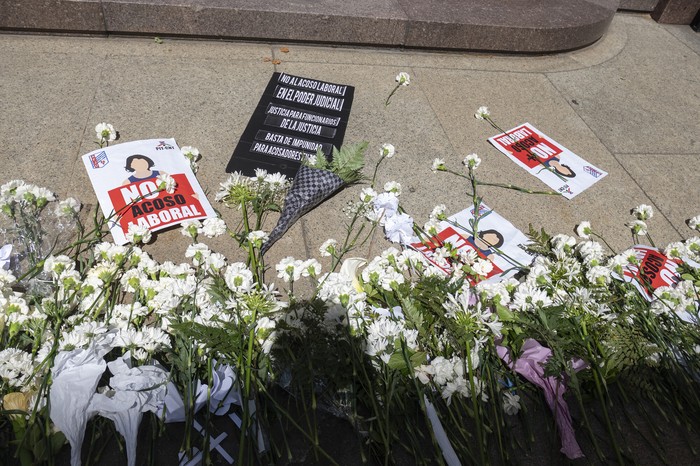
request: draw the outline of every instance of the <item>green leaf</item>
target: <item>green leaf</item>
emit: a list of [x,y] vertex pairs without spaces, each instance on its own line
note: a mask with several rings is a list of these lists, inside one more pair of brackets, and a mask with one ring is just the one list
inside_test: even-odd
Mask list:
[[341,178],[347,184],[351,184],[362,180],[362,170],[364,166],[365,157],[364,153],[368,145],[367,141],[358,143],[352,144],[342,146],[340,150],[333,148],[333,159],[330,166],[330,170]]

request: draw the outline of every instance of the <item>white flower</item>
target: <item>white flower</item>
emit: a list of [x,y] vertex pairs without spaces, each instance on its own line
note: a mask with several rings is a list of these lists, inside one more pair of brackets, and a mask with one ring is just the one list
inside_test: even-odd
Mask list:
[[580,237],[584,239],[589,239],[592,232],[591,226],[590,222],[586,221],[582,221],[576,228],[576,234]]
[[189,219],[191,220],[186,220],[181,223],[181,234],[191,238],[195,240],[199,232],[202,227],[202,223],[198,220],[193,220]]
[[700,215],[698,215],[688,220],[688,224],[689,228],[700,231]]
[[301,266],[302,270],[302,276],[309,277],[316,277],[320,274],[322,267],[320,263],[315,259],[311,258],[303,262]]
[[477,275],[485,277],[493,270],[493,264],[491,261],[483,259],[477,259],[472,266],[472,268]]
[[385,183],[384,188],[385,192],[393,193],[398,197],[401,193],[401,184],[395,181],[388,181],[390,182]]
[[244,263],[240,262],[229,264],[224,274],[224,279],[228,288],[234,291],[245,293],[251,289],[253,285],[253,274]]
[[438,171],[442,171],[445,170],[445,160],[440,158],[435,158],[433,161],[431,169],[434,173]]
[[164,173],[162,173],[157,176],[157,185],[159,190],[164,190],[168,193],[174,193],[177,183],[173,177]]
[[401,72],[396,76],[395,80],[402,86],[408,86],[410,83],[410,75],[406,72]]
[[480,158],[477,154],[473,153],[467,155],[462,163],[470,169],[477,169],[481,162]]
[[395,155],[395,148],[392,144],[386,143],[381,146],[380,153],[381,158],[382,157],[391,158]]
[[562,234],[557,234],[551,238],[550,243],[551,241],[552,247],[556,250],[561,250],[567,247],[571,248],[576,245],[576,239],[570,235]]
[[74,217],[78,213],[81,208],[81,203],[77,200],[71,197],[59,202],[55,210],[55,214],[59,217]]
[[115,128],[111,124],[102,122],[96,125],[95,129],[97,141],[101,143],[110,142],[116,140],[117,134]]
[[441,204],[435,206],[432,211],[429,218],[432,220],[446,220],[446,216],[445,213],[446,209],[446,205],[445,204]]
[[360,197],[361,202],[366,203],[372,202],[377,196],[378,194],[375,190],[370,187],[365,187],[367,188],[363,188],[361,192]]
[[490,116],[490,112],[486,106],[482,106],[477,109],[477,110],[474,115],[476,119],[483,120]]
[[285,189],[288,181],[285,174],[277,173],[273,173],[271,174],[267,174],[264,179],[265,183],[267,183],[273,191],[277,191]]
[[338,242],[334,239],[327,239],[319,248],[319,252],[322,257],[328,257],[332,256],[335,252],[337,245],[338,247]]
[[289,256],[282,259],[275,267],[278,273],[278,278],[282,279],[288,283],[292,281],[296,281],[300,279],[302,275],[303,269],[302,267],[303,263],[301,260],[295,260],[293,257]]
[[128,229],[128,231],[125,236],[128,241],[134,244],[138,244],[141,243],[146,244],[151,240],[152,236],[150,229],[145,225],[130,223]]
[[226,232],[226,224],[222,218],[218,217],[214,217],[212,218],[208,218],[204,220],[200,231],[198,229],[198,233],[204,234],[206,237],[211,238],[218,237]]
[[641,220],[636,220],[634,221],[626,224],[626,226],[630,228],[633,234],[643,236],[647,234],[647,226],[645,222]]
[[503,399],[503,406],[504,412],[508,415],[514,415],[518,413],[521,407],[520,404],[520,399],[519,395],[510,393],[505,391]]
[[268,240],[269,236],[266,232],[261,230],[251,231],[247,236],[248,241],[256,248],[260,248],[264,242]]
[[376,196],[373,201],[374,213],[376,214],[377,218],[382,217],[380,223],[383,223],[389,217],[395,215],[398,210],[398,205],[399,203],[398,198],[393,192],[385,192]]
[[184,146],[180,148],[182,153],[190,162],[196,162],[200,157],[200,153],[198,149],[194,147],[190,146]]
[[393,242],[399,242],[402,244],[409,244],[414,242],[415,237],[413,233],[413,220],[408,214],[400,213],[387,218],[385,222],[385,232],[387,239]]
[[638,220],[644,221],[653,218],[653,210],[651,206],[645,204],[641,204],[632,210],[632,214],[635,215]]

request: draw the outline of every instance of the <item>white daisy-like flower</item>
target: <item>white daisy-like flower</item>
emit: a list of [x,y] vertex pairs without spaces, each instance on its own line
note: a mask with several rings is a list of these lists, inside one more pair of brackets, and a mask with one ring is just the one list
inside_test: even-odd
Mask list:
[[168,174],[162,173],[157,176],[157,183],[158,189],[166,191],[168,193],[173,193],[177,185],[176,180]]
[[212,218],[208,218],[203,221],[201,229],[198,232],[209,238],[212,238],[220,236],[226,232],[226,224],[224,220],[219,217],[214,217]]
[[189,237],[193,239],[196,239],[199,233],[202,228],[202,224],[199,220],[193,219],[195,220],[190,219],[184,221],[180,224],[181,228],[180,232],[184,236]]
[[125,236],[128,241],[134,244],[146,244],[152,239],[152,234],[150,230],[147,226],[139,224],[130,223],[127,232]]
[[392,193],[398,196],[401,194],[401,184],[395,181],[390,181],[386,183],[385,182],[384,188],[385,192]]
[[589,239],[592,232],[591,226],[590,222],[586,221],[582,221],[576,228],[576,234],[580,237],[584,239]]
[[435,174],[438,171],[444,171],[446,167],[445,166],[445,160],[440,158],[435,158],[433,161],[431,169]]
[[478,168],[481,162],[481,161],[480,157],[475,153],[471,153],[473,154],[468,154],[465,158],[463,162],[464,165],[470,169],[474,169]]
[[476,274],[480,276],[485,277],[493,270],[493,264],[491,261],[483,259],[478,259],[473,263],[472,268]]
[[248,241],[256,248],[260,248],[269,238],[269,234],[261,230],[251,231],[247,236]]
[[116,130],[111,124],[103,122],[96,125],[95,129],[97,141],[101,143],[110,142],[116,140],[117,134]]
[[647,225],[644,221],[640,220],[636,220],[625,225],[631,230],[633,234],[641,236],[647,235],[648,230]]
[[380,152],[380,156],[382,157],[386,157],[387,159],[392,158],[395,154],[395,148],[392,144],[386,143],[381,146]]
[[477,110],[474,115],[476,119],[482,120],[487,119],[485,118],[490,117],[490,113],[487,107],[486,106],[482,106],[477,109]]
[[328,257],[332,256],[335,252],[338,245],[337,240],[333,239],[327,239],[319,248],[319,252],[322,257]]
[[71,197],[69,197],[58,203],[55,210],[55,214],[59,217],[74,217],[80,211],[81,207],[81,203],[77,200]]
[[632,210],[632,214],[635,215],[638,220],[644,221],[653,218],[653,210],[651,206],[645,204],[641,204]]
[[402,86],[408,86],[410,83],[410,75],[406,72],[400,72],[396,77],[395,79],[397,83]]
[[191,162],[196,162],[200,157],[200,152],[197,148],[190,146],[185,146],[181,147],[181,149],[182,154]]

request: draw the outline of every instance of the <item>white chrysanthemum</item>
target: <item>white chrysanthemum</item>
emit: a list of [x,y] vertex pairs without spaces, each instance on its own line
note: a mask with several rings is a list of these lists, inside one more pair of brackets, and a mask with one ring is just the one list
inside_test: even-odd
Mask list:
[[105,122],[96,125],[95,130],[97,139],[100,143],[109,142],[116,140],[117,133],[113,125]]
[[302,275],[303,270],[302,266],[304,261],[299,260],[295,260],[293,257],[289,256],[282,259],[275,267],[278,273],[277,277],[282,279],[288,283],[292,281],[296,281],[300,279]]
[[189,237],[193,239],[196,239],[202,227],[202,223],[198,220],[193,220],[192,219],[183,221],[180,225],[181,227],[180,233],[184,236]]
[[700,215],[698,215],[688,220],[688,227],[694,230],[700,231]]
[[279,191],[287,187],[288,181],[285,174],[278,173],[275,173],[266,175],[264,180],[273,191]]
[[175,179],[167,173],[162,173],[157,176],[156,183],[159,190],[163,190],[169,193],[174,193],[176,186],[177,188],[177,183]]
[[445,160],[440,158],[435,158],[432,164],[431,169],[434,173],[438,171],[442,171],[445,170]]
[[517,310],[526,311],[534,310],[539,307],[546,307],[552,304],[552,300],[547,295],[545,291],[534,286],[524,283],[518,287],[513,297],[512,303],[512,307]]
[[303,262],[301,266],[302,270],[302,276],[307,277],[316,277],[321,273],[322,267],[320,263],[315,259],[311,258]]
[[584,239],[589,239],[592,232],[591,226],[590,222],[586,221],[582,221],[576,228],[576,234],[580,237]]
[[468,154],[463,161],[463,163],[466,167],[470,169],[474,169],[478,168],[481,162],[481,161],[480,157],[475,153],[471,153],[473,154]]
[[0,378],[11,387],[22,389],[29,380],[34,370],[31,354],[16,348],[9,347],[0,351]]
[[261,230],[251,231],[247,236],[248,241],[256,248],[260,248],[269,238],[269,234]]
[[226,224],[224,220],[219,217],[214,217],[205,219],[202,224],[201,230],[198,230],[198,232],[209,238],[214,238],[226,233]]
[[77,200],[71,197],[69,197],[58,203],[55,210],[55,214],[59,217],[74,217],[80,211],[81,207],[81,203]]
[[490,260],[484,259],[478,259],[472,264],[472,268],[476,274],[482,277],[486,277],[493,269],[493,264]]
[[134,244],[147,244],[152,238],[152,234],[149,228],[146,225],[130,223],[127,232],[125,236],[128,241]]
[[647,224],[641,220],[635,220],[635,221],[627,223],[626,226],[629,227],[633,234],[643,236],[647,234],[648,230]]
[[395,154],[395,148],[392,144],[386,143],[381,146],[380,153],[380,157],[384,157],[388,159],[393,157]]
[[365,187],[367,188],[363,188],[360,194],[360,198],[361,202],[365,203],[369,203],[373,201],[377,196],[378,194],[375,190],[370,187]]
[[400,183],[395,181],[390,181],[386,183],[385,182],[384,188],[385,192],[390,193],[392,193],[398,196],[401,194],[401,190],[402,188]]
[[641,204],[632,210],[632,214],[635,215],[638,220],[644,221],[653,218],[653,210],[651,206],[645,204]]
[[598,266],[592,266],[586,273],[586,277],[589,282],[596,285],[600,286],[604,286],[608,284],[611,279],[611,275],[612,271],[608,267]]
[[334,239],[327,239],[319,248],[319,252],[322,257],[329,257],[335,254],[336,249],[339,243]]
[[486,106],[482,106],[477,109],[477,110],[474,115],[476,119],[483,120],[490,116],[490,112]]
[[410,83],[410,75],[406,72],[400,72],[396,77],[395,79],[398,84],[402,86],[408,86]]

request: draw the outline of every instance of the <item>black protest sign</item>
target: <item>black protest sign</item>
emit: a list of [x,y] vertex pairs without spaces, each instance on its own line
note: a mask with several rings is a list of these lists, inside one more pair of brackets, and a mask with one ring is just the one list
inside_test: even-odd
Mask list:
[[333,147],[341,147],[344,138],[354,94],[354,87],[290,75],[283,73],[274,73],[267,86],[251,118],[239,141],[226,168],[227,172],[239,171],[248,176],[252,176],[256,168],[261,168],[271,172],[279,172],[293,178],[304,158],[315,154],[320,149],[330,160]]

